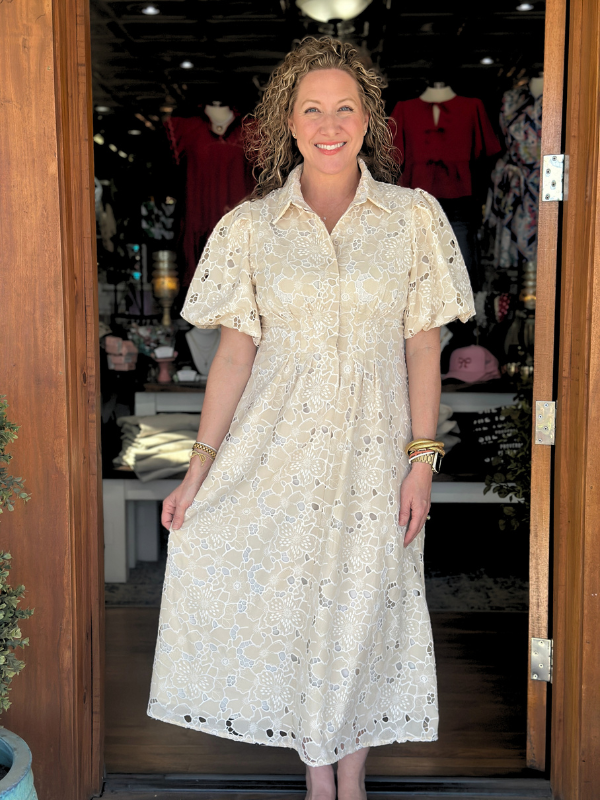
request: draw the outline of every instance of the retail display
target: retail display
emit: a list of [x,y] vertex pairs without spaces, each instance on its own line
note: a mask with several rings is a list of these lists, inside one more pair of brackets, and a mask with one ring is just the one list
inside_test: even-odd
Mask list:
[[505,139],[506,153],[499,159],[493,172],[484,215],[484,222],[491,232],[492,240],[493,263],[496,267],[503,268],[517,267],[527,261],[535,261],[537,253],[537,221],[539,197],[541,146],[541,131],[543,94],[533,94],[541,91],[540,79],[510,89],[503,95],[500,116],[500,126]]
[[500,377],[498,359],[484,347],[475,345],[455,349],[450,356],[450,368],[447,374],[442,375],[442,379],[452,378],[470,383],[489,380]]
[[480,284],[477,232],[481,219],[481,209],[477,198],[473,196],[473,167],[480,157],[493,155],[501,150],[481,99],[459,96],[448,86],[436,82],[435,87],[429,87],[419,98],[397,102],[391,114],[395,145],[398,149],[403,169],[400,184],[408,187],[425,189],[439,200],[453,228],[468,270],[473,290],[478,291]]
[[[213,105],[204,107],[204,114],[191,117],[168,117],[165,124],[175,161],[185,169],[185,207],[181,245],[185,258],[181,278],[186,287],[190,282],[208,236],[223,215],[251,193],[254,185],[250,165],[245,156],[243,147],[241,118],[238,111]],[[228,111],[226,118],[222,116],[224,108]],[[216,120],[212,123],[209,114]]]
[[199,414],[164,413],[151,416],[122,416],[118,421],[122,436],[122,450],[113,462],[117,469],[127,468],[133,470],[140,481],[144,482],[172,477],[185,471],[189,464],[190,452],[194,444],[199,423]]
[[[469,197],[473,192],[472,168],[474,161],[484,155],[495,155],[501,148],[487,115],[482,100],[475,98],[458,96],[452,92],[453,96],[442,102],[434,102],[423,99],[426,95],[413,99],[398,102],[390,115],[396,126],[394,142],[400,153],[403,172],[400,181],[402,186],[425,189],[439,200]],[[436,106],[439,110],[438,122],[434,118]]]

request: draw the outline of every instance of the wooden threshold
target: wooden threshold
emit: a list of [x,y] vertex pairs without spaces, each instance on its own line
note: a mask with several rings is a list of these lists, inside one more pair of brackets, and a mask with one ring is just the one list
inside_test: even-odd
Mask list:
[[[107,779],[102,797],[113,797],[117,800],[174,800],[178,797],[185,800],[195,797],[213,800],[276,800],[297,800],[304,797],[306,790],[303,775],[282,776],[278,775],[198,776],[187,776],[111,775]],[[465,798],[472,800],[533,800],[552,797],[549,781],[537,778],[500,779],[408,778],[371,777],[367,779],[368,800],[408,800],[412,798],[421,800],[445,798]]]

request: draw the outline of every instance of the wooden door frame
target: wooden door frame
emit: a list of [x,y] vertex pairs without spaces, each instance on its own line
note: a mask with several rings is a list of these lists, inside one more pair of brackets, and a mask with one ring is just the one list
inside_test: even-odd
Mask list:
[[570,0],[566,106],[565,151],[569,158],[568,199],[564,202],[560,283],[559,351],[557,383],[557,440],[555,457],[553,606],[554,678],[552,693],[551,779],[555,796],[561,800],[595,800],[600,782],[600,549],[600,449],[596,446],[600,423],[598,392],[600,385],[600,153],[600,10],[597,0]]
[[[3,308],[0,391],[8,395],[11,418],[23,426],[14,449],[16,472],[25,476],[33,501],[1,521],[2,542],[14,553],[13,581],[25,584],[36,615],[23,626],[32,639],[25,670],[14,683],[13,707],[1,722],[24,736],[32,748],[40,800],[84,800],[100,790],[102,781],[103,566],[100,473],[97,302],[93,189],[89,25],[87,0],[22,0],[0,3],[0,63],[3,118],[0,127],[0,292]],[[598,113],[600,34],[597,0],[570,0],[566,151],[570,158],[569,195],[564,207],[560,299],[557,443],[555,457],[553,637],[555,644],[555,677],[552,693],[552,780],[556,799],[591,800],[600,778],[600,668],[594,652],[600,639],[600,537],[595,533],[600,524],[600,455],[593,436],[600,428],[600,412],[593,402],[593,390],[600,385],[600,199]],[[560,92],[559,64],[547,64],[546,91]],[[547,125],[544,146],[560,153],[557,129]],[[543,210],[540,225],[558,226],[557,206]],[[550,469],[551,452],[536,454],[541,471]],[[548,0],[549,13],[567,9],[567,0]],[[538,519],[543,537],[550,524],[549,508]],[[553,387],[537,373],[537,391],[544,393]],[[555,332],[549,318],[545,320],[547,344]],[[552,287],[545,283],[537,288],[539,301]],[[546,37],[559,35],[551,24]],[[535,742],[537,758],[543,743]]]
[[35,615],[22,626],[32,643],[24,654],[26,668],[13,683],[13,706],[0,722],[23,737],[32,749],[35,781],[40,800],[82,800],[101,790],[103,775],[103,551],[99,430],[99,371],[97,285],[95,237],[89,6],[87,0],[11,0],[0,3],[0,109],[0,296],[2,300],[2,346],[0,350],[0,393],[8,395],[10,419],[22,426],[13,449],[13,474],[24,475],[32,500],[1,519],[2,547],[11,551],[13,559],[12,583],[26,585],[26,602],[35,608]]

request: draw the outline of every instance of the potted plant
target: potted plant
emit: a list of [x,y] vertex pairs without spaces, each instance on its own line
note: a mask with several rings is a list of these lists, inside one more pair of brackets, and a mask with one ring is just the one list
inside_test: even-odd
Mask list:
[[[0,551],[0,713],[10,706],[8,695],[12,679],[24,668],[24,663],[15,656],[15,649],[28,645],[28,639],[23,639],[20,628],[20,620],[27,618],[33,613],[33,609],[20,609],[19,604],[25,591],[23,586],[11,587],[8,582],[11,559],[10,553]],[[37,800],[31,767],[31,753],[25,742],[15,734],[0,726],[0,799],[5,800]],[[6,416],[7,403],[4,396],[0,396],[0,514],[6,510],[13,511],[16,500],[27,502],[31,496],[24,491],[22,478],[14,477],[8,474],[7,466],[13,457],[6,452],[6,447],[16,439],[18,427],[9,421]]]

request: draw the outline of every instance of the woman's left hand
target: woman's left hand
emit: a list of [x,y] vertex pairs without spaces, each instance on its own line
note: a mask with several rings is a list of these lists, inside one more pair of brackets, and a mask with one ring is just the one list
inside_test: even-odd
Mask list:
[[424,526],[430,507],[431,499],[432,469],[428,463],[414,462],[410,471],[401,484],[399,522],[400,526],[408,526],[404,540],[405,547],[415,538]]

